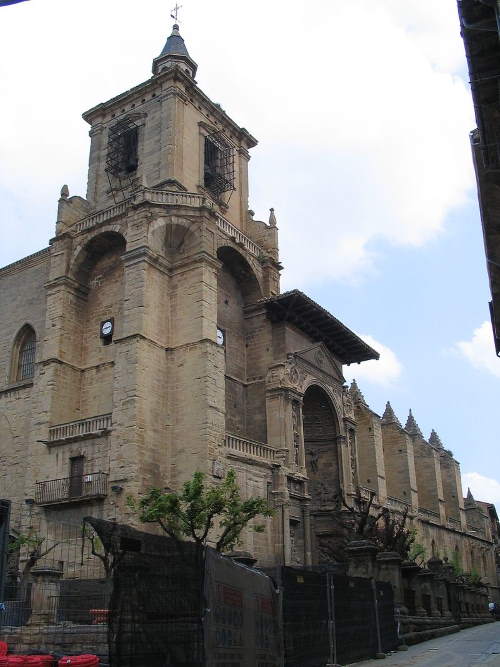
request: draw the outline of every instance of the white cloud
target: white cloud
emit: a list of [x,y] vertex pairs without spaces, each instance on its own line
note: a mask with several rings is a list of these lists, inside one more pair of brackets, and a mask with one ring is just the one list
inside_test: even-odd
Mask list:
[[393,351],[369,335],[360,335],[360,337],[380,354],[380,359],[367,361],[358,365],[344,366],[344,375],[348,381],[355,379],[360,382],[362,391],[362,383],[367,382],[385,387],[392,386],[399,378],[403,370],[403,366]]
[[500,377],[500,360],[495,354],[493,337],[491,323],[486,320],[480,327],[474,330],[471,340],[458,342],[455,344],[454,349],[462,355],[477,369],[488,372],[496,377]]
[[[467,131],[474,125],[470,91],[456,75],[464,60],[455,4],[424,0],[350,0],[342,3],[313,0],[306,6],[298,0],[254,0],[253,4],[220,0],[215,14],[211,3],[195,0],[185,6],[181,29],[191,54],[199,64],[199,86],[261,141],[251,160],[250,205],[265,220],[269,206],[277,208],[285,288],[331,280],[353,280],[368,275],[381,260],[370,246],[379,239],[393,244],[420,245],[438,234],[449,211],[463,202],[473,181]],[[7,102],[0,110],[0,123],[10,131],[3,136],[0,165],[0,195],[16,204],[14,212],[0,213],[1,240],[0,263],[17,258],[19,226],[29,224],[35,233],[25,230],[24,253],[37,249],[29,245],[52,235],[57,197],[61,184],[68,181],[72,194],[84,194],[88,146],[87,127],[79,113],[147,78],[152,58],[160,52],[171,25],[164,0],[148,0],[140,13],[134,0],[51,0],[47,3],[24,3],[2,9],[3,36],[0,45],[0,78]]]
[[485,502],[494,503],[500,503],[500,482],[495,479],[487,477],[476,472],[462,474],[462,485],[465,496],[469,487],[475,499]]

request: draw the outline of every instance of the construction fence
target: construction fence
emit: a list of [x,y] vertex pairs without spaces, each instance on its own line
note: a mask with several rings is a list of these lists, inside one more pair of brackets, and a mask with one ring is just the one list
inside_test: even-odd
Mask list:
[[391,586],[328,571],[318,572],[293,568],[277,568],[266,573],[240,564],[209,549],[198,552],[194,544],[144,532],[117,523],[91,518],[72,524],[30,518],[9,555],[7,581],[0,618],[0,636],[14,653],[51,653],[56,657],[86,653],[98,655],[101,666],[124,667],[140,665],[151,667],[323,667],[328,663],[345,663],[392,649],[397,645]]

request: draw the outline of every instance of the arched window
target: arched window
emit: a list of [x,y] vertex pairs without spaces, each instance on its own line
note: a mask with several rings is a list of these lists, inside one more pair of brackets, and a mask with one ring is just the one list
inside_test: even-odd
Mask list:
[[13,381],[20,381],[33,378],[34,374],[36,347],[36,336],[34,330],[29,325],[25,325],[18,335],[14,353],[13,376]]

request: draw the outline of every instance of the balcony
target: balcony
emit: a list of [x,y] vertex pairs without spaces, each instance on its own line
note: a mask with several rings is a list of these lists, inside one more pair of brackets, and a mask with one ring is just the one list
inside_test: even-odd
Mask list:
[[35,500],[38,505],[45,506],[67,503],[79,502],[87,500],[103,498],[107,495],[108,475],[102,472],[97,472],[71,477],[53,480],[44,481],[36,483]]
[[252,254],[258,258],[263,252],[258,245],[249,239],[249,238],[223,217],[218,214],[217,213],[216,218],[218,228],[237,243],[242,245]]
[[105,414],[90,418],[57,425],[49,428],[49,439],[46,444],[51,444],[70,439],[77,439],[94,435],[100,435],[110,429],[112,424],[112,418],[111,414]]
[[275,449],[263,443],[245,439],[231,434],[226,434],[225,441],[225,445],[228,452],[250,458],[269,462],[273,462],[275,458]]
[[[100,225],[125,214],[131,206],[146,202],[167,207],[207,208],[215,212],[216,207],[210,197],[196,193],[159,190],[144,188],[135,193],[133,197],[101,211],[89,215],[75,224],[74,229],[77,233],[85,232],[94,227]],[[262,249],[221,215],[216,212],[216,221],[218,228],[237,243],[242,245],[254,256],[259,257],[262,253]]]

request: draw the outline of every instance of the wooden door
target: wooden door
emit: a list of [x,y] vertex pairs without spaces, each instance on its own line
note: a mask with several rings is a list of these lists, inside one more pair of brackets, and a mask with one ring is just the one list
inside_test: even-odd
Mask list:
[[70,469],[69,492],[69,497],[78,497],[82,495],[83,491],[83,480],[84,460],[84,456],[70,458]]

